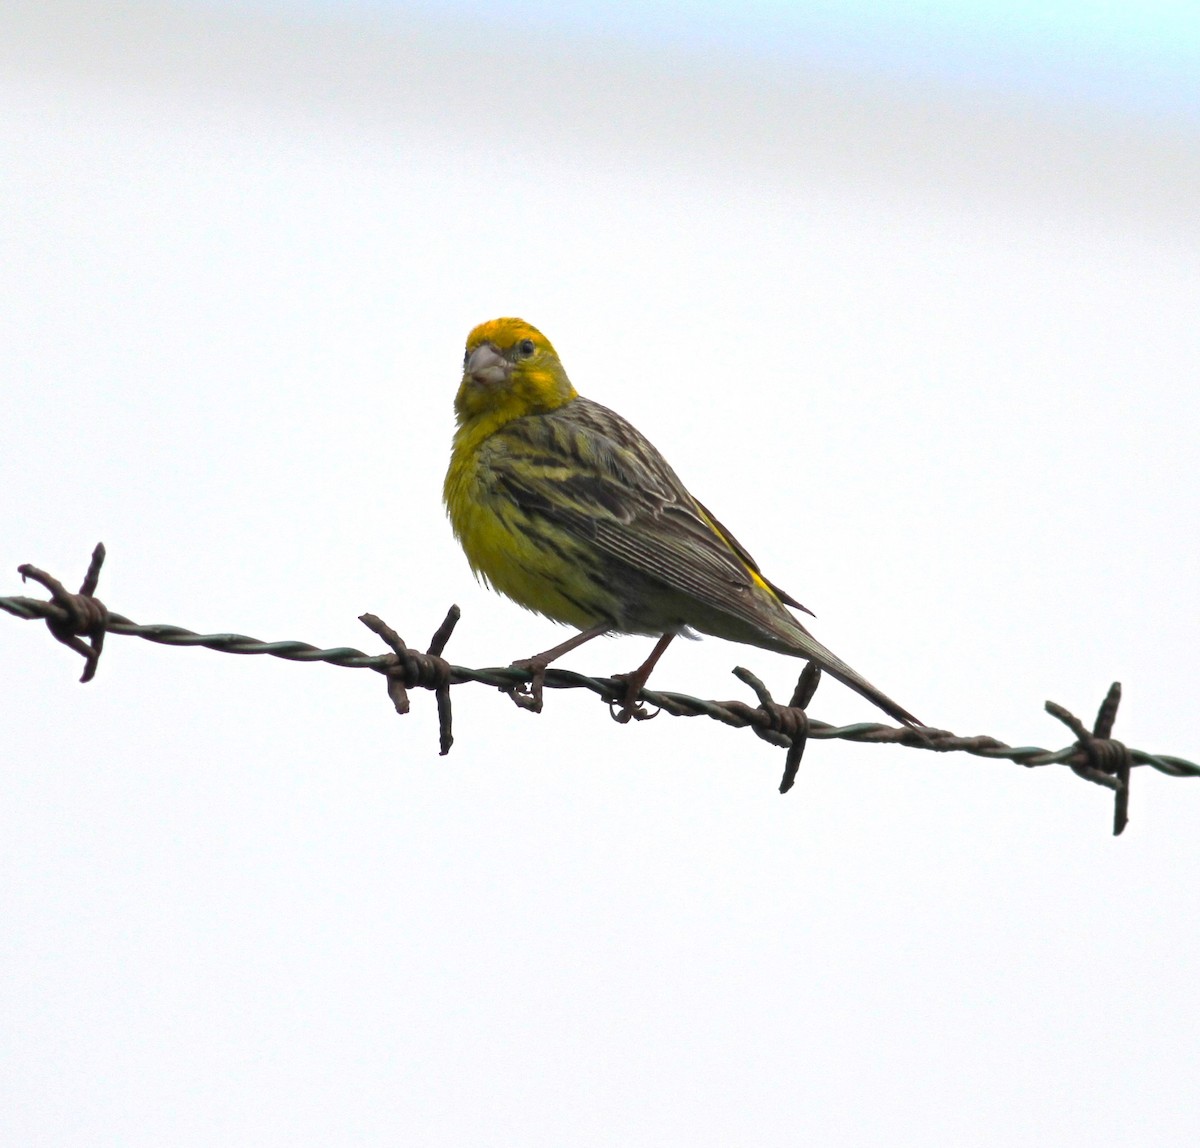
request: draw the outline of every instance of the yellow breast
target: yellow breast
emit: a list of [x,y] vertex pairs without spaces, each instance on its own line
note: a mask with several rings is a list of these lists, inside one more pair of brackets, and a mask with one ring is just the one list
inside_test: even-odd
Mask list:
[[525,608],[580,629],[591,627],[608,616],[601,588],[587,574],[592,566],[576,541],[525,511],[493,483],[474,436],[457,436],[444,486],[444,499],[454,532],[476,576]]

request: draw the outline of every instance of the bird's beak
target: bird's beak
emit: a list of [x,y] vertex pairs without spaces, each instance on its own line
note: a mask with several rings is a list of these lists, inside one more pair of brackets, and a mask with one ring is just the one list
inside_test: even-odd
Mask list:
[[505,381],[510,373],[511,367],[510,363],[498,353],[490,343],[483,343],[470,353],[465,366],[464,375],[480,385],[496,385]]

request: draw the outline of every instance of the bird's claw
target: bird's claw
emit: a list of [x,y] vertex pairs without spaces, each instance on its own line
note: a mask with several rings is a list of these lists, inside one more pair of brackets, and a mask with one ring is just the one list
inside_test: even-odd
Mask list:
[[626,692],[619,702],[609,701],[610,716],[620,724],[626,724],[632,720],[642,721],[654,719],[662,710],[648,711],[644,703],[640,701],[638,696],[644,683],[638,680],[638,674],[615,674],[613,680],[627,682]]
[[536,713],[541,713],[543,705],[543,690],[546,666],[537,663],[536,659],[524,659],[511,663],[512,668],[528,671],[532,674],[527,687],[516,685],[509,687],[502,687],[502,692],[506,693],[518,707]]
[[620,703],[609,701],[610,716],[619,723],[626,724],[631,720],[644,721],[657,717],[661,710],[648,711],[642,702],[638,702],[631,706],[626,705],[624,701]]

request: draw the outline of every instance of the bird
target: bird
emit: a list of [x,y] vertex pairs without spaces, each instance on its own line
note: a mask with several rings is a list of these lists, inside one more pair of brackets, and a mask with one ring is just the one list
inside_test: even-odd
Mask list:
[[647,635],[659,638],[647,660],[631,673],[616,675],[626,686],[618,720],[647,717],[638,695],[674,636],[704,634],[806,659],[906,726],[923,724],[815,639],[788,608],[813,613],[764,576],[747,550],[685,486],[658,450],[624,417],[576,392],[550,339],[522,319],[504,316],[476,326],[467,338],[461,379],[454,402],[456,425],[443,496],[451,526],[477,578],[523,607],[579,631],[563,643],[512,664],[530,672],[527,707],[540,711],[546,669],[555,659],[605,633]]

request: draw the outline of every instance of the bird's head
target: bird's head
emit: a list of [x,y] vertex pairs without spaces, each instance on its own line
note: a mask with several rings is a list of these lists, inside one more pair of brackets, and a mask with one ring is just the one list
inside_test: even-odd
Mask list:
[[477,326],[467,338],[462,380],[454,403],[460,425],[481,417],[500,424],[521,415],[551,411],[578,397],[551,343],[540,331],[519,318],[498,318]]

